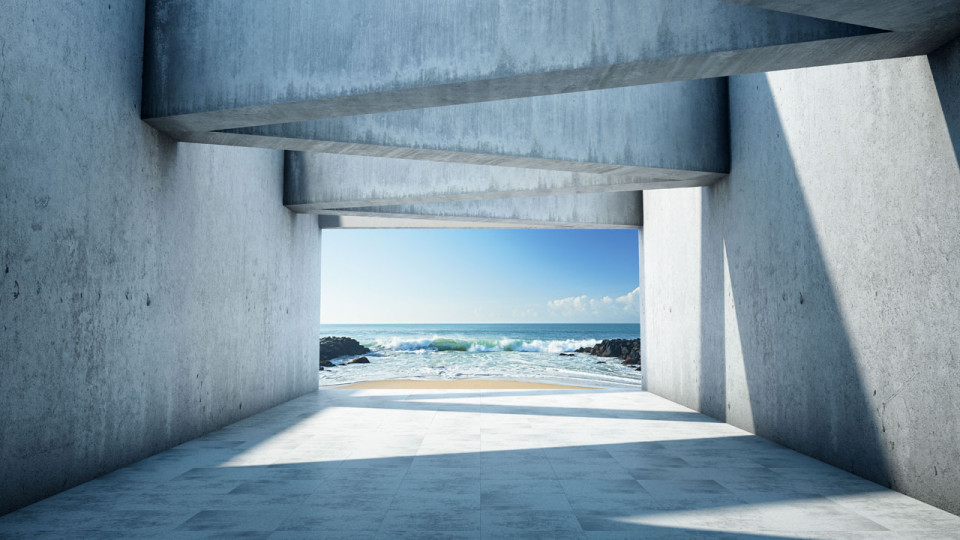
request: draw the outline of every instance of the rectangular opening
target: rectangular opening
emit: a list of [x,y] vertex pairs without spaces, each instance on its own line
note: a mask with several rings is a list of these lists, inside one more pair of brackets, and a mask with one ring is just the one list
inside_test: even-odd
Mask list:
[[640,278],[638,232],[634,229],[341,229],[324,231],[322,243],[320,386],[398,379],[462,381],[472,379],[536,381],[591,386],[638,386],[641,382],[639,347],[642,293]]

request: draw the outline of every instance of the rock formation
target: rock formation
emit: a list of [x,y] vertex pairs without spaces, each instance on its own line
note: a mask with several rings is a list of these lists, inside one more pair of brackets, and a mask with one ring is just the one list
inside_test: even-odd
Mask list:
[[640,339],[626,340],[628,339],[612,339],[608,340],[604,340],[600,343],[592,347],[584,347],[577,349],[577,353],[585,353],[600,357],[614,357],[620,359],[623,365],[640,365]]
[[319,348],[319,367],[333,367],[334,365],[330,360],[337,357],[352,355],[359,355],[369,353],[370,349],[362,345],[354,339],[346,337],[336,337],[329,336],[320,339]]

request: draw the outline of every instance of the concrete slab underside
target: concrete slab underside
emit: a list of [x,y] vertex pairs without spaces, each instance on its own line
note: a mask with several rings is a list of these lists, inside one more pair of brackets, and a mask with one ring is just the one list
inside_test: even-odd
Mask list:
[[359,538],[488,537],[618,538],[642,535],[788,537],[900,538],[905,536],[960,538],[960,518],[645,392],[619,390],[328,390],[312,393],[1,518],[0,537],[151,536],[189,538],[221,535],[272,538],[341,537]]

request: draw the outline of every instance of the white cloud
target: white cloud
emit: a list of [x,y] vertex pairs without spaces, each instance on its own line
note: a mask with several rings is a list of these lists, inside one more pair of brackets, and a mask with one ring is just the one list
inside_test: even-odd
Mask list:
[[638,320],[640,312],[640,291],[639,287],[624,295],[614,298],[607,296],[600,298],[592,298],[585,295],[575,296],[552,300],[547,303],[548,310],[551,314],[565,318],[600,320]]
[[548,307],[551,311],[565,313],[569,313],[582,312],[589,303],[588,297],[585,295],[553,300],[548,303]]
[[615,303],[622,305],[624,310],[630,311],[631,310],[636,310],[639,314],[639,306],[641,292],[639,286],[627,294],[615,299]]

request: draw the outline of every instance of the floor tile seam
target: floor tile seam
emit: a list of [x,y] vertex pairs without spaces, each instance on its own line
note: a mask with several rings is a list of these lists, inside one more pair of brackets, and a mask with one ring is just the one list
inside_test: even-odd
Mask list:
[[[817,493],[833,504],[848,512],[852,513],[882,528],[883,531],[896,532],[916,532],[914,531],[898,531],[898,529],[892,529],[864,514],[850,505],[843,504],[834,498],[837,494],[829,495],[823,493],[818,490]],[[880,490],[889,491],[895,491],[885,487],[877,485],[882,489]],[[916,499],[911,498],[913,502],[923,502]],[[956,530],[954,529],[943,529],[946,530]]]
[[[927,532],[953,531],[960,530],[960,515],[953,514],[907,495],[881,486],[883,491],[893,493],[907,498],[910,504],[909,512],[915,510],[918,504],[924,507],[928,510],[934,510],[945,513],[948,517],[953,518],[952,526],[937,526],[927,529],[920,529],[920,531]],[[852,511],[884,527],[892,532],[904,532],[917,531],[917,529],[906,530],[892,529],[870,517],[865,515],[858,511],[850,504],[838,500],[843,495],[817,493],[821,496],[848,510]]]
[[[894,529],[891,529],[866,515],[851,506],[842,503],[834,498],[838,496],[834,493],[826,493],[815,486],[811,490],[816,494],[840,508],[872,523],[879,527],[884,531],[893,532],[898,532]],[[819,462],[833,467],[836,471],[830,471],[832,476],[837,472],[846,475],[850,473],[795,450],[774,442],[777,445],[799,455],[806,457],[810,457]],[[784,468],[764,467],[770,470],[780,478],[789,481],[793,484],[793,480],[787,476],[783,475],[779,469]],[[879,488],[877,491],[888,492],[897,492],[878,484],[875,485]],[[910,498],[913,502],[923,502],[916,499]],[[856,475],[852,475],[862,480],[867,480]],[[723,486],[727,489],[731,491],[729,487]],[[718,479],[717,482],[723,485]],[[764,505],[760,505],[762,510]],[[739,494],[735,490],[734,493]]]
[[[765,518],[772,519],[772,515],[767,513],[770,509],[765,507],[773,503],[750,502],[738,497],[737,497],[744,507],[759,513]],[[862,518],[878,527],[880,530],[870,531],[862,529],[857,529],[853,532],[917,532],[915,531],[897,531],[889,528],[857,512],[850,511],[850,513]],[[663,509],[656,513],[682,523],[682,516],[676,515],[687,513],[688,509]],[[784,533],[786,529],[761,525],[756,532],[763,532]],[[847,532],[851,532],[849,529],[815,529],[811,532],[834,532],[838,533]],[[792,508],[796,501],[791,501],[787,504]],[[732,511],[732,507],[723,508],[724,511]]]
[[478,532],[480,539],[484,538],[483,514],[484,506],[482,494],[483,492],[483,463],[484,447],[483,438],[485,421],[488,416],[485,410],[485,403],[490,390],[481,389],[479,403],[479,423],[480,431],[479,435],[480,461],[480,518]]
[[552,478],[560,485],[563,498],[569,508],[570,515],[573,516],[576,521],[581,532],[585,533],[586,532],[573,510],[573,506],[570,500],[570,496],[560,479],[548,453],[543,451],[543,457],[547,462],[552,473]]
[[[210,509],[206,508],[202,508],[197,511],[192,513],[184,520],[163,528],[164,533],[174,533],[182,526],[201,513],[207,511],[233,511],[225,508],[216,508]],[[290,506],[289,510],[282,512],[282,517],[277,520],[277,525],[270,533],[277,531],[281,524],[287,520],[293,513],[297,509],[307,504],[302,502]]]
[[[407,475],[409,474],[412,467],[412,461],[411,464],[406,467],[402,476],[397,484],[396,488],[391,496],[390,501],[386,507],[386,511],[383,515],[378,528],[374,536],[374,538],[380,537],[384,526],[387,520],[387,516],[394,505],[398,495],[403,485]],[[429,424],[426,429],[421,435],[417,449],[414,453],[413,458],[415,459],[430,427],[432,426],[439,412],[438,410],[434,410]]]
[[[418,434],[419,441],[412,457],[414,461],[419,455],[420,450],[423,448],[423,444],[431,430],[440,412],[439,410],[432,410],[433,413],[430,419],[430,421]],[[412,467],[412,460],[411,465]]]

